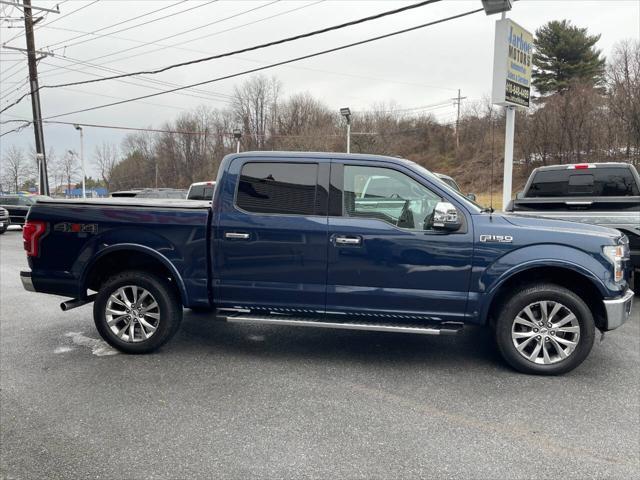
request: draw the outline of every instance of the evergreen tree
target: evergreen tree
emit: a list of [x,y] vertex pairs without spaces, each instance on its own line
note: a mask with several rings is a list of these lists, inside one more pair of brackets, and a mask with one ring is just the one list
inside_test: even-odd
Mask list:
[[595,86],[600,85],[604,79],[605,58],[601,56],[601,50],[595,48],[595,44],[599,41],[601,35],[589,35],[586,28],[581,28],[574,26],[566,19],[561,21],[551,21],[537,30],[534,42],[535,49],[533,57],[533,86],[543,95],[550,94],[566,90],[573,81],[591,82]]

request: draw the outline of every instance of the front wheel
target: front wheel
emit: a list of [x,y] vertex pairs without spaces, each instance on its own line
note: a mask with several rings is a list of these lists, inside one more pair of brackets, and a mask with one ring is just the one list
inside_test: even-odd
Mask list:
[[0,228],[0,235],[5,233],[6,232],[8,227],[4,227]]
[[182,307],[178,294],[166,278],[143,271],[127,271],[112,276],[100,288],[94,304],[94,320],[97,330],[105,341],[122,352],[135,354],[152,352],[170,340],[177,331],[182,319]]
[[592,313],[583,300],[572,291],[555,284],[539,284],[527,287],[517,292],[503,304],[497,320],[495,333],[498,346],[503,357],[511,366],[523,373],[545,375],[558,375],[572,370],[581,364],[588,355],[593,345],[595,333],[595,326]]

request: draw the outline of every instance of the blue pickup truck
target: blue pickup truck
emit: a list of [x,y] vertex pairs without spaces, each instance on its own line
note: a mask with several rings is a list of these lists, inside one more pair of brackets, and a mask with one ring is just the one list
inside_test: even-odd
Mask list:
[[156,350],[178,331],[184,308],[210,311],[216,318],[229,322],[428,334],[456,334],[468,323],[493,328],[498,348],[507,362],[522,373],[561,374],[578,366],[591,351],[596,328],[604,332],[621,326],[630,316],[633,293],[629,286],[630,266],[628,240],[617,230],[585,224],[498,214],[477,205],[412,161],[380,156],[319,153],[251,152],[226,156],[220,168],[212,201],[121,199],[71,201],[44,198],[32,206],[23,233],[30,269],[20,273],[26,290],[72,297],[61,305],[64,311],[93,301],[94,323],[104,340],[125,353],[146,353]]

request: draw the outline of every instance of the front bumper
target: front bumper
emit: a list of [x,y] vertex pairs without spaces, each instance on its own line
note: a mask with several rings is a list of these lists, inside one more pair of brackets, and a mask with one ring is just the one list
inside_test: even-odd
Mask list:
[[24,289],[28,291],[34,292],[36,291],[33,284],[31,273],[30,271],[21,271],[20,274],[21,281]]
[[631,289],[628,289],[622,297],[615,299],[607,300],[603,300],[606,314],[606,326],[605,330],[612,330],[618,328],[630,318],[632,308],[634,293]]

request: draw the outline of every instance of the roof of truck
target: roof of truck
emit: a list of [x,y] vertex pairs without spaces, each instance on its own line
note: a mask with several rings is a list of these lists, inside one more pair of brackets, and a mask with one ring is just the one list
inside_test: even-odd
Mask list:
[[368,160],[389,161],[401,164],[409,161],[401,157],[385,156],[381,155],[365,154],[330,152],[309,152],[287,151],[247,151],[249,152],[236,153],[227,155],[231,157],[246,157],[257,158],[255,157],[272,158],[276,157],[285,158],[306,158],[339,159]]
[[576,169],[577,166],[583,166],[584,169],[592,168],[605,167],[623,167],[627,168],[631,167],[631,164],[622,162],[602,162],[592,163],[565,164],[542,166],[538,167],[534,170],[559,170]]

